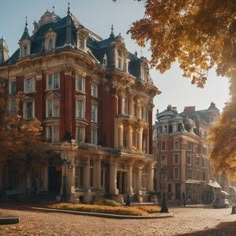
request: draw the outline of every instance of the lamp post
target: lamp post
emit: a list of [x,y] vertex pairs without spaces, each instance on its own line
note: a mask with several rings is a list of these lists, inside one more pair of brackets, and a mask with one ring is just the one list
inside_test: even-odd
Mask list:
[[67,174],[67,168],[68,170],[71,164],[71,161],[67,159],[63,158],[65,159],[62,159],[62,164],[64,167],[63,182],[63,187],[62,196],[62,200],[65,201],[67,200],[67,176],[68,172]]
[[161,208],[160,213],[166,213],[170,212],[168,210],[166,196],[166,190],[167,174],[165,170],[162,172],[162,173],[164,177],[165,184],[164,193],[163,192],[162,197]]

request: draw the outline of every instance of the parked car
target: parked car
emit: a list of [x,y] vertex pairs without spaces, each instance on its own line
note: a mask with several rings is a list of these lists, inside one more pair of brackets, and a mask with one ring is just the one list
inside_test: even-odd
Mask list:
[[213,204],[213,207],[216,208],[229,208],[230,207],[230,203],[228,199],[220,198],[216,198],[216,199]]

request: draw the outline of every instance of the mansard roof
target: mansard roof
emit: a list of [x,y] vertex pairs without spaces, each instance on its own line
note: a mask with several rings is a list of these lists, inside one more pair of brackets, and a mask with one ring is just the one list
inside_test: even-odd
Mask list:
[[[129,62],[128,72],[132,75],[139,79],[141,78],[141,64],[147,62],[143,57],[139,58],[137,54],[133,54],[127,51],[125,44],[121,35],[120,34],[116,36],[113,31],[113,26],[112,31],[108,38],[103,39],[82,25],[70,11],[68,12],[67,16],[61,18],[53,12],[46,11],[40,19],[39,22],[34,22],[34,29],[33,33],[30,37],[28,33],[27,23],[26,21],[26,25],[25,30],[20,40],[26,39],[30,40],[30,56],[36,57],[42,55],[46,52],[45,47],[45,37],[47,33],[51,32],[55,32],[56,37],[55,44],[55,51],[61,51],[70,49],[73,50],[77,50],[77,41],[78,33],[86,31],[88,33],[88,37],[86,41],[87,51],[88,55],[102,64],[105,55],[108,62],[107,69],[115,69],[115,48],[118,48],[124,51],[124,55]],[[12,64],[16,63],[19,58],[20,60],[20,52],[18,48],[15,52],[4,64]],[[152,82],[150,78],[148,78],[148,82]]]

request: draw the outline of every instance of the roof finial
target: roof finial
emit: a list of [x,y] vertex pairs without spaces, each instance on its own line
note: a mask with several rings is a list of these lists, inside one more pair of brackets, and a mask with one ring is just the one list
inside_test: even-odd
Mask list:
[[25,29],[23,30],[28,31],[28,26],[27,28],[28,25],[27,20],[27,16],[24,18],[26,18],[25,25]]
[[53,14],[54,12],[55,7],[53,5]]
[[68,2],[68,12],[67,12],[69,16],[70,12],[70,2]]
[[111,32],[110,36],[114,36],[114,30],[113,23],[111,27]]

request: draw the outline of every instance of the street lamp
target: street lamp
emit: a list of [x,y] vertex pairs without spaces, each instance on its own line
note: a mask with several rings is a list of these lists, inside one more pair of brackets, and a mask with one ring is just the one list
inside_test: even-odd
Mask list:
[[71,164],[71,161],[67,159],[63,158],[65,159],[62,159],[62,164],[64,167],[63,182],[63,187],[62,196],[62,200],[66,201],[67,199],[67,168],[68,170]]
[[161,208],[160,213],[166,213],[170,212],[168,210],[166,196],[166,190],[167,174],[165,170],[164,169],[163,173],[165,184],[164,193],[162,195]]

